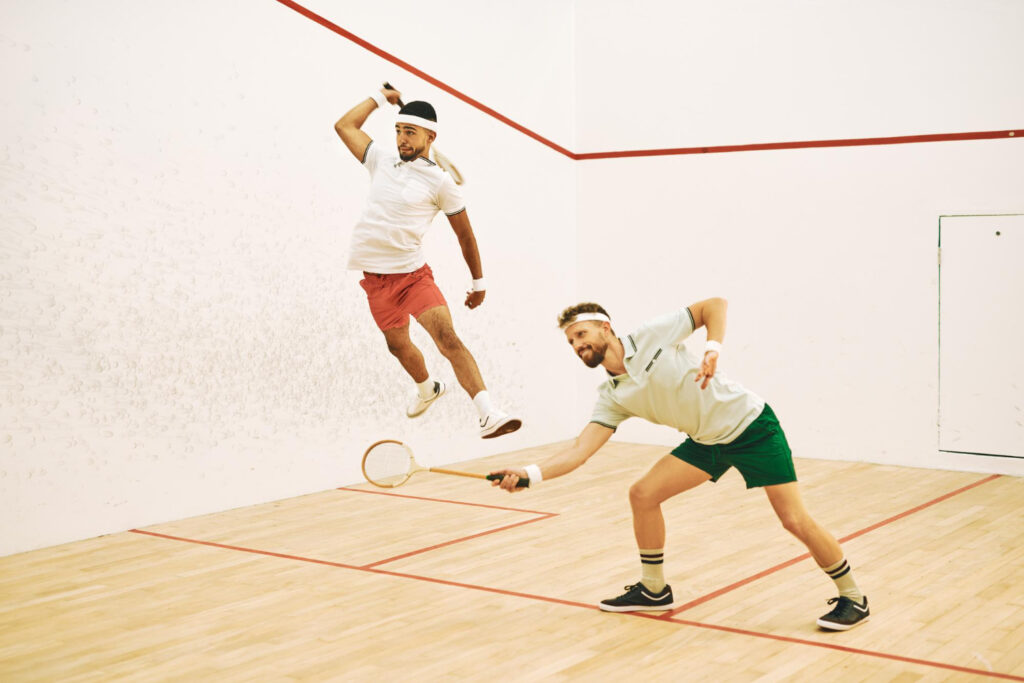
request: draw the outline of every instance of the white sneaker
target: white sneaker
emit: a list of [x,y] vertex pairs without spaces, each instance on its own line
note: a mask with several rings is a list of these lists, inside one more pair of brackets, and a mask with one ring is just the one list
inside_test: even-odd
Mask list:
[[480,421],[480,437],[485,439],[498,437],[518,430],[522,424],[521,420],[513,417],[501,411],[493,411]]
[[444,394],[446,390],[446,386],[443,382],[435,380],[434,394],[426,399],[421,398],[417,393],[414,397],[412,402],[407,409],[407,417],[412,418],[417,417],[424,413],[431,404],[438,398]]

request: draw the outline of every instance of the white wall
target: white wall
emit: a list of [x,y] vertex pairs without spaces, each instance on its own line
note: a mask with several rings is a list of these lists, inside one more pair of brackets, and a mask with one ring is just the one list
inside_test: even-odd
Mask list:
[[[360,452],[377,437],[406,438],[427,463],[450,462],[569,438],[587,417],[596,376],[574,361],[551,326],[559,308],[580,298],[602,300],[625,328],[671,306],[719,293],[732,299],[726,370],[775,404],[800,455],[971,469],[990,468],[989,462],[952,460],[935,452],[936,230],[940,213],[1021,212],[1023,146],[1016,140],[582,162],[576,164],[279,3],[10,0],[0,13],[0,554],[356,482]],[[529,128],[577,152],[1019,128],[1022,6],[1009,0],[836,4],[803,2],[728,4],[652,2],[630,6],[599,0],[491,5],[469,2],[363,4],[316,0],[308,8]],[[438,142],[468,176],[466,192],[491,285],[486,305],[471,314],[458,306],[468,277],[452,233],[440,218],[426,248],[462,333],[499,400],[525,417],[523,432],[488,443],[475,438],[472,408],[458,390],[417,423],[403,418],[407,381],[380,341],[354,274],[343,271],[349,230],[365,198],[366,175],[333,134],[333,121],[383,79],[436,104],[445,129]],[[617,438],[674,443],[668,429],[626,425]],[[390,122],[377,113],[366,127],[381,142],[390,138]],[[431,365],[452,376],[421,333]]]
[[[953,456],[937,452],[938,307],[937,216],[950,212],[1008,212],[1019,207],[1024,145],[985,141],[835,150],[807,150],[594,162],[580,166],[580,296],[604,303],[622,333],[654,314],[710,296],[723,295],[732,302],[723,368],[727,374],[765,397],[777,411],[798,456],[860,460],[917,466],[1021,473],[1021,461]],[[622,428],[617,439],[657,443],[679,442],[679,434],[633,421]],[[601,378],[593,373],[581,381],[593,386]],[[594,201],[593,197],[617,197],[616,201]]]
[[[575,91],[573,24],[575,2],[571,0],[534,0],[497,4],[468,0],[444,0],[426,5],[415,0],[397,0],[383,5],[332,0],[301,0],[298,4],[438,80],[546,138],[567,147],[573,147]],[[393,68],[395,87],[419,86],[416,77]],[[459,136],[466,145],[488,145],[487,139]],[[535,144],[520,136],[516,149]],[[474,119],[483,116],[479,111],[466,109]]]
[[[956,213],[1019,213],[1024,207],[1024,140],[1001,140],[586,161],[577,165],[580,296],[604,302],[620,328],[626,329],[659,312],[709,296],[725,295],[731,302],[724,370],[763,396],[776,408],[798,456],[1023,474],[1024,461],[938,453],[937,405],[938,341],[938,216]],[[1024,6],[1017,2],[881,3],[838,5],[795,1],[769,4],[646,3],[635,13],[619,14],[611,2],[592,3],[576,18],[580,152],[1021,128],[1024,88],[1016,71],[1024,57],[1018,29],[1024,24]],[[631,421],[616,438],[670,444],[682,439],[672,431]],[[601,379],[577,370],[581,389]]]
[[588,152],[959,132],[1020,128],[1024,91],[1017,71],[1022,61],[1020,30],[1024,23],[1024,6],[1016,0],[874,0],[838,2],[799,0],[716,2],[675,2],[656,0],[626,5],[615,0],[587,0],[576,15],[577,106],[579,127],[577,152]]
[[[552,316],[539,303],[572,296],[573,207],[562,189],[573,185],[571,161],[538,145],[522,145],[522,136],[276,2],[182,2],[162,5],[121,0],[22,0],[0,9],[0,554],[357,482],[361,452],[376,438],[405,438],[426,464],[458,461],[567,437],[558,409],[575,400],[570,373],[548,344]],[[365,199],[366,173],[335,136],[332,123],[385,78],[403,87],[410,99],[433,100],[446,129],[438,140],[468,178],[465,192],[490,285],[487,303],[472,314],[460,305],[470,278],[451,230],[441,217],[428,239],[429,258],[452,305],[458,331],[475,354],[496,399],[525,417],[522,433],[483,443],[476,435],[475,411],[434,349],[426,349],[430,365],[453,384],[453,392],[423,420],[407,421],[403,407],[411,387],[372,322],[356,274],[345,272],[349,230]],[[407,34],[384,45],[412,63],[458,77],[460,87],[495,86],[491,67],[507,60],[500,48],[467,60],[456,51],[436,50],[435,29],[423,35]],[[527,36],[534,48],[517,61],[531,72],[553,74],[551,63],[568,63],[569,48],[549,32]],[[345,26],[374,38],[415,25],[421,4],[389,5],[386,24],[356,17]],[[567,129],[569,109],[537,111],[530,122],[561,134]],[[452,5],[430,15],[459,35],[476,35]],[[378,113],[367,123],[370,134],[389,145],[391,122]],[[507,25],[509,41],[522,25]]]

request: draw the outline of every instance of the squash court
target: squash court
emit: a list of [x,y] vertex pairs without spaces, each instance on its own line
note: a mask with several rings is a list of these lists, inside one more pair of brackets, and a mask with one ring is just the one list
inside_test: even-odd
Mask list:
[[[513,680],[1024,680],[1024,554],[1023,481],[1013,477],[800,459],[796,462],[808,508],[842,541],[873,608],[871,621],[847,633],[824,633],[813,624],[833,589],[801,547],[777,524],[761,491],[746,491],[735,472],[666,503],[667,532],[666,573],[676,592],[676,608],[668,613],[614,614],[598,612],[595,603],[635,579],[636,567],[626,496],[627,484],[665,451],[662,447],[611,443],[574,476],[510,497],[484,483],[429,473],[416,474],[405,486],[387,492],[363,484],[0,558],[4,602],[0,619],[0,664],[6,680],[423,680],[505,678]],[[481,473],[496,463],[544,457],[555,445],[459,465]]]

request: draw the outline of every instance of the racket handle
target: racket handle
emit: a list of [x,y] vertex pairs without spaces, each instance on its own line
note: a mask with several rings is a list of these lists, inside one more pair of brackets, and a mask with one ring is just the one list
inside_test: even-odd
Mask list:
[[[529,478],[520,478],[517,484],[517,488],[528,487],[529,485]],[[495,481],[495,480],[499,481],[503,479],[504,475],[492,474],[486,476],[487,480]]]
[[[397,90],[388,82],[384,82],[383,87],[388,89],[395,90]],[[401,107],[405,106],[403,102],[400,97],[397,101],[397,104]]]

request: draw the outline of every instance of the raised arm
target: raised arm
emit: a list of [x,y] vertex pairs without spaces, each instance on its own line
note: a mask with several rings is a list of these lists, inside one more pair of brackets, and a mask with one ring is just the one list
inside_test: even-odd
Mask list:
[[[462,211],[447,217],[457,237],[465,260],[474,281],[483,279],[483,274],[480,256],[474,233],[469,220],[467,210]],[[472,309],[482,304],[485,296],[485,290],[474,290],[467,293],[465,304],[468,308]]]
[[400,100],[400,92],[392,89],[383,88],[380,90],[381,96],[379,102],[375,92],[373,97],[369,97],[358,104],[341,117],[334,125],[336,132],[354,156],[362,163],[371,138],[360,129],[370,115],[385,100],[393,104]]
[[[608,441],[615,430],[597,423],[591,422],[586,425],[572,445],[537,464],[544,480],[564,475],[578,468]],[[490,473],[506,475],[500,480],[493,480],[491,485],[498,486],[510,492],[523,490],[515,486],[520,479],[529,476],[525,468],[503,468]]]
[[720,355],[719,349],[724,340],[726,325],[726,317],[728,302],[723,298],[716,297],[697,302],[688,307],[692,316],[695,330],[704,325],[707,329],[707,339],[709,343],[703,356],[701,368],[696,377],[695,381],[702,382],[701,389],[706,388],[709,381],[714,375],[717,369],[717,361]]

